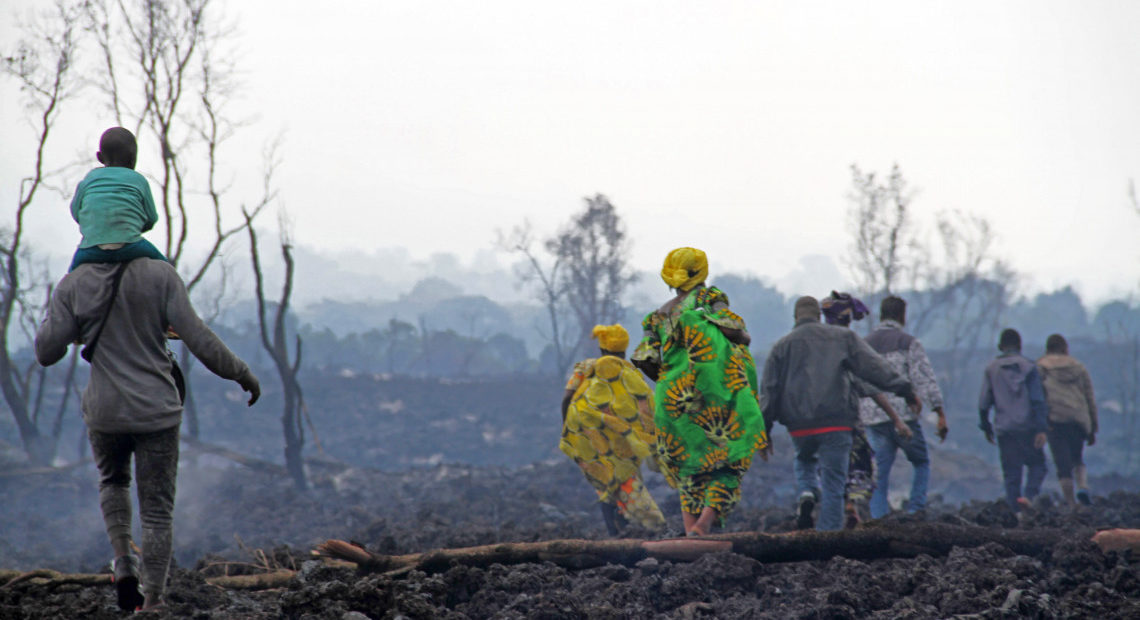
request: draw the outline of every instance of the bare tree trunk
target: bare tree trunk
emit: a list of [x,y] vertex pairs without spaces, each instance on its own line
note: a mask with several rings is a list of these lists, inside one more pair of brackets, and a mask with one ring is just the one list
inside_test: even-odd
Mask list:
[[31,207],[39,189],[44,186],[53,173],[45,170],[45,149],[64,102],[76,93],[78,84],[73,76],[74,60],[78,45],[80,15],[76,6],[62,1],[56,3],[51,14],[44,17],[42,23],[26,24],[23,30],[31,38],[19,41],[17,55],[0,64],[0,71],[19,82],[37,136],[32,174],[21,179],[12,226],[0,231],[4,240],[0,252],[0,383],[0,390],[14,418],[27,454],[33,464],[48,465],[54,456],[54,446],[40,432],[29,411],[29,395],[26,379],[12,360],[9,334],[12,324],[30,312],[37,312],[27,298],[31,291],[38,288],[35,281],[22,287],[22,276],[27,275],[27,266],[20,263],[27,249],[21,246],[26,210]]
[[303,396],[297,378],[301,360],[301,338],[297,334],[294,360],[290,363],[285,326],[292,289],[295,266],[284,222],[282,222],[281,248],[286,270],[281,296],[276,308],[271,339],[266,315],[263,276],[260,261],[256,231],[252,224],[252,215],[246,213],[247,225],[254,276],[260,334],[263,347],[272,359],[282,384],[284,399],[284,407],[281,420],[285,442],[284,453],[286,467],[299,490],[305,490],[308,486],[303,462],[304,429],[302,417]]
[[[266,160],[262,192],[241,222],[229,224],[238,201],[229,198],[229,179],[217,177],[217,170],[225,165],[222,146],[246,124],[231,117],[226,106],[239,89],[238,68],[226,55],[226,48],[236,31],[223,22],[212,0],[89,0],[82,3],[87,30],[92,34],[101,57],[95,87],[101,91],[118,124],[131,127],[144,145],[144,130],[151,137],[154,157],[147,158],[157,186],[156,201],[165,226],[164,253],[185,279],[187,292],[193,294],[211,271],[221,271],[220,284],[208,284],[214,303],[226,295],[226,264],[220,264],[224,245],[260,213],[276,194],[271,182],[275,162]],[[190,358],[183,350],[181,364],[187,379],[185,421],[188,432],[197,438],[199,431],[198,413],[190,381]],[[192,265],[186,251],[192,238],[208,244],[205,254]],[[202,223],[198,214],[208,214],[208,224],[200,232],[190,221]]]

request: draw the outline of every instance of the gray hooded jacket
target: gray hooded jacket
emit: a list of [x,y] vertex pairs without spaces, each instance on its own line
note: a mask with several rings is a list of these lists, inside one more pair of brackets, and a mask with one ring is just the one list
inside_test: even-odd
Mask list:
[[[92,430],[109,433],[147,433],[166,429],[180,424],[182,407],[171,372],[171,361],[166,352],[166,328],[172,327],[192,353],[211,371],[222,378],[237,380],[250,373],[249,367],[229,349],[201,320],[193,310],[183,282],[173,267],[165,261],[141,258],[127,264],[115,299],[91,361],[90,381],[83,394],[81,406],[87,426]],[[62,279],[54,292],[47,313],[36,334],[35,345],[37,360],[45,366],[61,360],[72,342],[91,340],[103,319],[103,309],[111,293],[111,285],[117,264],[82,264]]]
[[979,401],[979,412],[983,423],[988,417],[989,408],[994,408],[994,428],[1000,434],[1004,432],[1045,432],[1047,426],[1045,398],[1041,380],[1034,362],[1015,352],[1005,352],[991,362],[985,370]]

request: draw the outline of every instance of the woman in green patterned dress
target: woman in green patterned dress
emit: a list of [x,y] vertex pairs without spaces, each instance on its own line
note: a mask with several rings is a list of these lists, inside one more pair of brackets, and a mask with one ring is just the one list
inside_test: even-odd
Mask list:
[[765,460],[769,443],[764,420],[759,408],[755,365],[748,348],[750,339],[742,319],[728,308],[728,297],[717,288],[704,286],[709,272],[705,252],[692,248],[678,248],[669,253],[661,273],[663,280],[678,294],[643,320],[644,338],[630,361],[656,382],[655,394],[658,459],[669,483],[678,489],[686,534],[693,536],[707,535],[715,521],[722,521],[740,499],[740,478],[749,468],[757,450]]

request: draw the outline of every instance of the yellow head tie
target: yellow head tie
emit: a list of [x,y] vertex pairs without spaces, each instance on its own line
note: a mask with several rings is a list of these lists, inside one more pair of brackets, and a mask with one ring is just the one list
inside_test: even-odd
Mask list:
[[613,325],[596,325],[592,331],[592,337],[598,340],[600,348],[605,351],[619,353],[624,353],[628,347],[629,339],[629,335],[626,329],[619,324]]
[[672,288],[684,291],[690,290],[698,284],[705,281],[708,276],[708,266],[706,254],[699,249],[688,247],[683,247],[672,250],[666,258],[661,273],[662,279]]

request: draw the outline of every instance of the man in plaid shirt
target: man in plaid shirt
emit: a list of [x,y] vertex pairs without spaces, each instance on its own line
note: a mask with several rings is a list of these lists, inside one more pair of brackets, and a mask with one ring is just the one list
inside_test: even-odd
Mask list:
[[[920,425],[918,413],[905,406],[901,398],[893,395],[887,395],[892,405],[912,432],[912,438],[902,438],[882,409],[870,398],[860,399],[860,419],[865,426],[868,439],[874,451],[877,470],[876,487],[871,496],[870,509],[872,518],[879,518],[891,512],[888,497],[890,471],[900,448],[914,468],[910,497],[905,509],[909,513],[919,513],[925,509],[930,472],[930,462],[925,438]],[[922,401],[928,403],[937,416],[937,435],[944,441],[948,431],[941,393],[928,357],[918,339],[904,331],[906,302],[897,296],[889,296],[880,303],[880,325],[866,338],[866,342],[878,353],[885,358],[894,370],[911,382]]]

